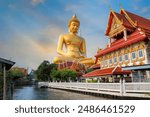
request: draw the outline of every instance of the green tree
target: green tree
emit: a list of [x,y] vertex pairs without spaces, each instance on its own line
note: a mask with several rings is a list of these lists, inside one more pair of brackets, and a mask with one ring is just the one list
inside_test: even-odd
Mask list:
[[25,75],[18,69],[11,69],[11,70],[7,72],[7,76],[13,80],[15,80],[19,78],[23,78]]
[[54,82],[55,81],[59,81],[64,82],[75,81],[76,79],[76,72],[68,69],[63,69],[61,70],[53,70],[50,75]]
[[94,70],[92,69],[88,69],[84,72],[87,73],[92,72]]
[[52,77],[51,79],[50,75],[53,70],[56,70],[57,67],[55,63],[54,65],[53,62],[51,65],[49,61],[43,61],[39,66],[36,71],[36,75],[38,80],[45,81],[52,81]]
[[76,77],[76,72],[68,69],[64,69],[62,70],[61,71],[61,77],[62,81],[67,81],[65,82],[71,81],[75,81]]
[[60,70],[52,70],[51,74],[50,72],[50,76],[52,79],[52,81],[59,81],[57,82],[61,81],[61,74]]

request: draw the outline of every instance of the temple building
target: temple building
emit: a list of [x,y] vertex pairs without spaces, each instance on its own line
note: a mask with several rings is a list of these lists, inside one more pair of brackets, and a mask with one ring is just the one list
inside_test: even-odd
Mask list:
[[[120,8],[120,12],[118,13],[115,12],[111,9],[110,11],[107,25],[105,35],[108,36],[108,44],[105,48],[98,51],[96,55],[95,54],[96,59],[95,63],[97,63],[97,61],[100,61],[100,69],[91,72],[83,75],[83,77],[89,78],[90,77],[95,77],[99,78],[106,77],[106,75],[108,79],[113,79],[110,81],[114,81],[114,77],[115,78],[119,77],[116,75],[119,75],[127,78],[128,81],[137,82],[141,82],[150,81],[150,20],[137,15],[127,11],[122,8]],[[108,78],[108,76],[110,77],[112,78]]]

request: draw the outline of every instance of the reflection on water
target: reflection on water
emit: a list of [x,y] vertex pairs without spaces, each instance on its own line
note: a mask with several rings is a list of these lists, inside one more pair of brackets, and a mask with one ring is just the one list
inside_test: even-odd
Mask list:
[[13,100],[106,100],[106,98],[92,96],[90,95],[86,95],[78,93],[71,92],[60,90],[53,89],[47,88],[39,88],[32,86],[26,86],[24,87],[18,87],[14,89],[13,98]]

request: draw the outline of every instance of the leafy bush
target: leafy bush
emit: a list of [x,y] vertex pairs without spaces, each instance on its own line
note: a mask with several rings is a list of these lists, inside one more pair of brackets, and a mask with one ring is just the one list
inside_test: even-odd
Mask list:
[[19,78],[23,78],[25,75],[18,69],[14,69],[10,70],[7,74],[7,76],[13,80],[15,80]]
[[60,70],[53,70],[51,74],[50,75],[54,82],[55,81],[60,81],[64,82],[65,80],[65,82],[74,81],[76,80],[76,72],[68,69],[64,69]]

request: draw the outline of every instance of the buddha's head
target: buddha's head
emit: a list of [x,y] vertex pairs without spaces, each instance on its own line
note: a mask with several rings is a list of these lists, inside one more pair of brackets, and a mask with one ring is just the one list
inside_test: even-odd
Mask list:
[[76,15],[73,15],[71,19],[69,20],[68,24],[69,32],[76,33],[77,33],[80,25],[80,21],[77,19]]

